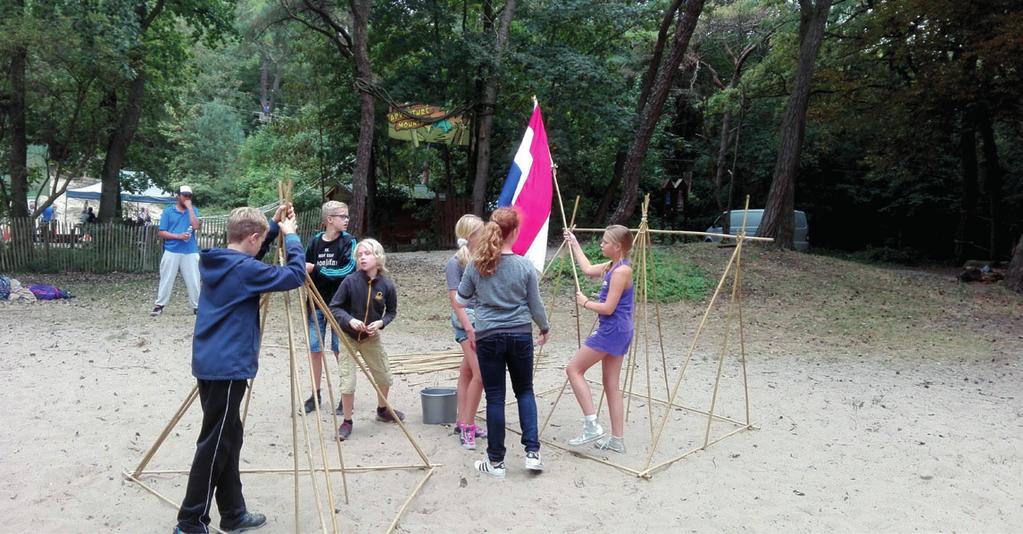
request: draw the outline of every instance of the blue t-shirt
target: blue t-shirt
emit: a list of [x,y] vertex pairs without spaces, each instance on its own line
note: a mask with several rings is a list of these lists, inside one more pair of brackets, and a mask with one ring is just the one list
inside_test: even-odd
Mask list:
[[45,208],[42,213],[42,221],[48,223],[52,220],[53,216],[53,207],[52,205]]
[[[177,234],[181,234],[190,230],[190,219],[186,211],[178,211],[176,203],[167,207],[162,213],[160,219],[159,230]],[[183,254],[198,253],[199,251],[194,230],[188,240],[168,239],[164,241],[164,251]],[[196,218],[200,217],[199,209],[193,206],[193,208]]]

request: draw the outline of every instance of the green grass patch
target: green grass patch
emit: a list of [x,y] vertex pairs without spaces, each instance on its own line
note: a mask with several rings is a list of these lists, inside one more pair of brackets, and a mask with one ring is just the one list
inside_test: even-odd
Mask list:
[[[649,251],[648,260],[650,271],[647,276],[651,299],[661,303],[670,303],[682,301],[697,301],[706,298],[715,284],[707,270],[686,260],[680,250],[671,248],[665,249],[654,248]],[[569,256],[565,255],[554,260],[547,271],[547,277],[555,287],[572,287],[572,269]],[[583,250],[592,262],[607,261],[602,257],[597,240],[583,244]],[[600,280],[596,281],[580,276],[580,287],[585,294],[596,294],[600,288]],[[634,282],[638,293],[640,280],[640,257],[632,257],[634,272]]]

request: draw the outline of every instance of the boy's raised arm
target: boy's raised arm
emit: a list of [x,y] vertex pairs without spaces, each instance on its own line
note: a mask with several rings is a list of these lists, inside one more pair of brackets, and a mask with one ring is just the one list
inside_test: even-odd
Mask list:
[[304,251],[300,240],[296,234],[290,233],[285,236],[284,240],[287,253],[287,262],[284,266],[270,265],[259,261],[249,262],[252,272],[247,274],[245,278],[248,286],[256,292],[265,292],[286,291],[298,288],[304,284],[306,275],[304,256]]

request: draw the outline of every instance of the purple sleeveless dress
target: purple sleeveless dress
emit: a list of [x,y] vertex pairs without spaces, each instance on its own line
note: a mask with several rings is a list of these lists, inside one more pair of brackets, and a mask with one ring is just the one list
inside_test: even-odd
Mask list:
[[[598,351],[605,352],[613,356],[624,356],[627,352],[634,333],[633,315],[634,295],[634,288],[631,286],[624,289],[615,310],[609,315],[599,315],[599,322],[597,330],[585,340],[585,345]],[[606,273],[597,299],[602,303],[606,300],[612,274],[619,266],[629,264],[628,260],[624,260],[621,264],[615,266]]]

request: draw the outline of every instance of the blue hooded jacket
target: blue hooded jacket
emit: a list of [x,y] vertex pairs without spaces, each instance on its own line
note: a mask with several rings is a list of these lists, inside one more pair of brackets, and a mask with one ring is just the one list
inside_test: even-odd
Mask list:
[[255,378],[257,372],[260,337],[259,324],[259,298],[261,293],[292,290],[303,285],[306,277],[304,251],[298,235],[290,234],[285,239],[288,260],[285,266],[268,265],[260,260],[279,233],[279,228],[273,220],[259,253],[254,257],[239,251],[223,248],[203,250],[200,255],[200,272],[202,283],[193,339],[192,371],[196,378],[202,380],[243,380]]

